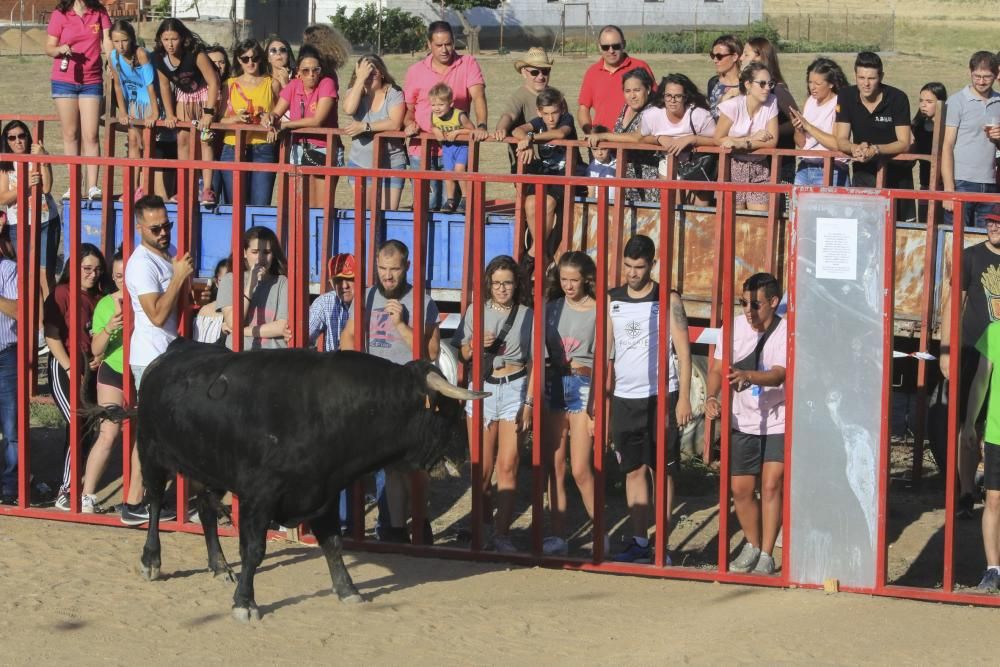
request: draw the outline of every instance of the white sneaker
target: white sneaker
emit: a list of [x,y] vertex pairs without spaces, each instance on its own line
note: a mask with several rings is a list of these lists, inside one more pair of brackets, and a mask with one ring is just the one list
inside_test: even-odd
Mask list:
[[92,200],[102,200],[102,193],[101,189],[97,186],[91,186],[88,191],[87,199]]
[[557,536],[549,536],[543,539],[542,551],[544,555],[552,556],[555,555],[564,556],[568,554],[568,544],[566,540]]
[[71,199],[71,194],[72,194],[70,189],[69,189],[62,195],[61,199],[66,200]]
[[96,496],[84,494],[81,500],[81,513],[86,514],[93,514],[97,512],[97,500]]

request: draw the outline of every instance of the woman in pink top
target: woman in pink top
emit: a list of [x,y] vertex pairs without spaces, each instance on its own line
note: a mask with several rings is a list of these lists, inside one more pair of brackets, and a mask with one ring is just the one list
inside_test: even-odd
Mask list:
[[[275,139],[280,131],[303,128],[337,128],[337,105],[338,91],[334,79],[324,74],[319,53],[313,46],[305,45],[299,50],[297,78],[293,79],[283,88],[271,113],[262,118],[262,123],[271,129],[270,140]],[[290,157],[291,163],[307,166],[322,166],[326,164],[327,139],[321,136],[295,135]],[[312,178],[310,182],[310,201],[319,202],[324,193],[325,185],[322,179]],[[342,154],[339,150],[333,166],[343,166]],[[287,111],[289,120],[281,120]],[[336,180],[330,187],[336,188]]]
[[[807,80],[809,96],[804,103],[802,113],[792,110],[791,115],[796,147],[805,150],[817,150],[840,151],[834,131],[839,89],[847,85],[845,75],[837,63],[830,59],[821,57],[813,61],[807,69]],[[793,181],[797,185],[825,185],[822,160],[818,158],[801,158]],[[845,186],[849,185],[848,164],[846,157],[833,161],[832,185]]]
[[[640,127],[642,143],[662,145],[667,155],[678,157],[682,160],[691,160],[691,149],[700,146],[716,146],[715,134],[716,123],[711,114],[708,101],[693,82],[685,75],[672,73],[663,78],[658,87],[659,99],[650,107],[643,112]],[[689,196],[690,202],[699,205],[709,205],[712,197],[712,192],[690,192]]]
[[[731,181],[737,183],[768,183],[770,179],[770,164],[769,155],[751,155],[752,150],[775,147],[778,139],[778,107],[776,98],[772,93],[775,83],[767,67],[760,63],[751,63],[740,74],[740,96],[726,100],[719,104],[719,115],[715,135],[720,146],[736,152],[731,161]],[[769,193],[751,192],[736,192],[736,206],[754,210],[767,210]]]
[[[71,156],[80,155],[81,143],[83,156],[98,156],[100,152],[98,128],[101,102],[103,98],[102,52],[106,55],[111,53],[110,27],[112,21],[100,0],[60,0],[52,13],[47,30],[46,54],[53,59],[51,78],[51,94],[54,99],[62,130],[64,153]],[[91,199],[100,199],[102,194],[98,184],[98,165],[88,165],[86,169],[87,196]]]

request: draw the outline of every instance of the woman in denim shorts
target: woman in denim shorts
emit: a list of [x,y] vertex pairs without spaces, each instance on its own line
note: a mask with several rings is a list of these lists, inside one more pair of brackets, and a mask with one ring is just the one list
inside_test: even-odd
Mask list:
[[567,440],[573,476],[589,516],[593,518],[594,478],[591,462],[593,447],[593,425],[590,389],[596,336],[595,263],[586,253],[575,251],[563,254],[558,265],[558,274],[549,286],[545,317],[548,364],[546,370],[546,410],[544,445],[547,458],[551,533],[543,542],[543,552],[547,555],[564,555],[568,553],[566,518],[567,502],[565,483],[567,455]]
[[[62,130],[64,155],[75,156],[81,154],[88,156],[100,156],[99,131],[100,107],[103,97],[103,79],[102,56],[111,53],[110,17],[100,0],[60,0],[51,15],[47,29],[46,54],[53,59],[51,74],[51,95],[55,103]],[[86,169],[86,194],[89,199],[100,199],[102,194],[98,184],[98,165],[88,165]]]
[[[463,318],[461,346],[462,358],[468,362],[487,348],[495,352],[490,369],[484,368],[484,390],[493,394],[482,401],[483,425],[472,422],[472,401],[466,404],[470,443],[477,428],[482,428],[482,477],[473,483],[479,483],[483,496],[483,523],[493,522],[493,547],[499,552],[516,552],[509,535],[515,498],[520,436],[530,430],[532,414],[530,358],[533,320],[532,309],[522,304],[527,291],[523,277],[514,259],[503,254],[493,259],[484,272],[483,294],[488,295],[483,305],[483,327],[481,336],[473,337],[473,309],[477,304],[470,304]],[[499,346],[494,344],[510,316],[514,318]],[[496,468],[497,489],[495,502],[492,486],[494,467]],[[497,514],[493,518],[493,505]]]

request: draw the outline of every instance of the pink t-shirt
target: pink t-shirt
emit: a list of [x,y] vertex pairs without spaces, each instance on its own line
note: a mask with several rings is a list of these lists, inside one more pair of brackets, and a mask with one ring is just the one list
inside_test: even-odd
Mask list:
[[[471,103],[470,88],[477,85],[486,85],[480,66],[474,57],[467,55],[455,55],[454,59],[443,74],[436,72],[432,66],[433,56],[429,55],[408,68],[403,88],[405,101],[408,106],[413,106],[415,119],[422,132],[432,132],[431,112],[428,92],[436,85],[443,82],[451,88],[453,93],[453,106],[467,113],[470,112]],[[409,148],[410,154],[419,155],[419,144],[412,144]],[[480,123],[486,120],[477,118],[475,122]]]
[[[753,385],[742,392],[734,392],[732,402],[733,428],[744,433],[758,435],[785,433],[785,387],[761,387]],[[783,318],[765,344],[762,351],[758,370],[769,370],[775,366],[787,368],[787,324]],[[738,314],[735,319],[732,362],[736,362],[752,355],[759,339],[764,333],[753,330],[745,316]],[[721,360],[724,346],[728,341],[725,331],[721,329],[714,356],[716,360]]]
[[[831,96],[823,105],[819,105],[810,94],[804,105],[802,112],[803,117],[811,124],[827,133],[833,134],[838,100],[836,95]],[[807,132],[802,150],[827,150],[818,140]],[[836,160],[846,166],[847,162],[846,157]],[[803,159],[809,162],[821,162],[819,158],[811,160]]]
[[[778,115],[777,97],[771,93],[763,104],[752,117],[747,108],[747,97],[742,95],[731,98],[720,103],[718,107],[720,115],[724,115],[732,121],[732,125],[729,131],[729,137],[748,137],[761,130],[766,129],[769,121]],[[734,159],[749,161],[761,161],[769,159],[766,155],[752,155],[737,154]]]
[[661,136],[678,137],[692,135],[692,123],[694,128],[694,134],[710,137],[714,136],[716,125],[715,121],[708,110],[693,106],[688,108],[680,122],[674,124],[670,119],[665,109],[654,107],[647,108],[642,114],[640,122],[640,131],[643,136]]
[[[337,86],[332,77],[322,77],[316,87],[309,94],[305,91],[302,79],[293,79],[280,91],[280,97],[284,99],[289,103],[288,112],[288,119],[292,121],[314,117],[320,100],[326,98],[338,99],[338,93]],[[338,128],[338,122],[336,103],[325,121],[320,125],[324,128]],[[299,135],[304,137],[303,141],[307,140],[316,147],[323,148],[327,146],[327,140],[318,136]]]
[[68,44],[72,49],[72,54],[67,71],[61,71],[62,57],[53,58],[51,81],[84,85],[101,83],[103,79],[101,55],[104,30],[110,30],[111,22],[107,11],[102,8],[98,10],[87,9],[82,17],[71,9],[67,12],[53,11],[47,29],[47,34],[56,37],[58,45]]

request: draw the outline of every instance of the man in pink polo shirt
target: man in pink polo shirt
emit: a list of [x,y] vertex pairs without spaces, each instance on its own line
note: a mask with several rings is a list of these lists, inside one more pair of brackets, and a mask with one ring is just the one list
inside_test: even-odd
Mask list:
[[577,122],[585,134],[591,134],[593,126],[598,125],[612,129],[620,112],[625,103],[623,91],[623,77],[629,71],[636,68],[645,69],[655,81],[652,70],[646,62],[628,55],[625,51],[626,42],[622,29],[614,25],[607,25],[600,31],[598,42],[602,57],[585,72],[578,100]]
[[[473,56],[456,54],[451,25],[445,21],[435,21],[430,24],[427,31],[429,55],[410,67],[407,72],[403,89],[407,109],[404,121],[404,130],[409,136],[432,131],[430,102],[428,96],[429,90],[442,81],[453,90],[453,106],[467,113],[474,111],[477,128],[471,137],[477,141],[484,140],[489,135],[487,123],[488,112],[484,78],[480,66]],[[429,209],[437,211],[443,202],[441,182],[435,181],[430,184]],[[420,169],[421,152],[419,142],[412,142],[409,148],[410,169]],[[440,147],[433,143],[429,157],[430,169],[440,170]]]
[[[731,571],[769,575],[775,572],[773,551],[781,525],[785,438],[785,378],[787,351],[787,324],[776,313],[782,295],[777,279],[769,273],[756,273],[744,282],[740,301],[744,316],[735,317],[732,338],[732,367],[722,369],[723,347],[731,342],[726,330],[722,331],[709,369],[705,415],[709,419],[719,418],[721,410],[719,395],[722,388],[724,370],[732,395],[731,406],[732,414],[729,461],[732,493],[737,517],[746,539],[740,554],[729,566]],[[754,496],[758,476],[760,480],[760,501]]]

